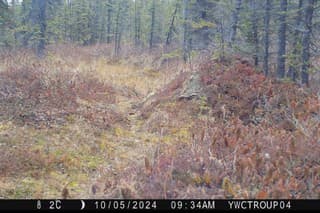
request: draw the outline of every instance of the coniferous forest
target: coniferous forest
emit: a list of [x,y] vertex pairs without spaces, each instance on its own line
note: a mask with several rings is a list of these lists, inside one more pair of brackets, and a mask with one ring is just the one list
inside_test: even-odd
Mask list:
[[149,199],[184,199],[188,198],[209,199],[320,199],[320,1],[314,0],[91,0],[0,0],[0,199],[51,199],[55,198],[74,199],[84,198]]

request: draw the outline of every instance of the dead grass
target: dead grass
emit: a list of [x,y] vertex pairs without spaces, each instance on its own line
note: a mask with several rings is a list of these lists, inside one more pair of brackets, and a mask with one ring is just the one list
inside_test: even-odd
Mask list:
[[89,47],[61,46],[51,47],[47,58],[41,61],[26,51],[1,53],[0,65],[0,198],[61,198],[63,189],[68,189],[70,198],[246,198],[320,198],[320,163],[318,158],[320,151],[319,141],[320,135],[320,106],[318,96],[313,92],[289,83],[266,79],[249,65],[236,61],[232,64],[225,64],[207,59],[195,64],[204,91],[201,96],[193,99],[179,99],[179,93],[191,72],[180,72],[183,66],[174,59],[174,53],[166,54],[165,58],[155,54],[141,53],[138,58],[128,48],[128,55],[116,61],[108,55],[108,47]]

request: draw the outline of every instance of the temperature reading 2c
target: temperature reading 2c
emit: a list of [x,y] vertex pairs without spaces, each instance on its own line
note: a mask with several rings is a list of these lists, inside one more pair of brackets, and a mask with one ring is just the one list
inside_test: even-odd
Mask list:
[[49,208],[50,210],[54,210],[57,209],[57,210],[61,209],[61,201],[60,200],[56,200],[54,201],[50,201],[49,204]]

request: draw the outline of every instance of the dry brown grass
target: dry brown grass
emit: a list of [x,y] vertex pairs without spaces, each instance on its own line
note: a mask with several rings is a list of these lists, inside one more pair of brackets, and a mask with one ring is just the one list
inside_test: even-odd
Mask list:
[[27,51],[1,53],[0,62],[0,198],[60,198],[67,188],[70,198],[291,198],[319,198],[320,167],[319,157],[320,101],[315,93],[305,88],[300,88],[293,84],[266,79],[249,65],[240,63],[225,64],[207,59],[193,64],[201,78],[203,93],[200,97],[188,100],[179,98],[179,92],[191,73],[168,53],[169,61],[159,54],[135,53],[130,48],[122,59],[115,60],[107,47],[88,47],[61,46],[49,48],[49,55],[43,60],[39,60]]

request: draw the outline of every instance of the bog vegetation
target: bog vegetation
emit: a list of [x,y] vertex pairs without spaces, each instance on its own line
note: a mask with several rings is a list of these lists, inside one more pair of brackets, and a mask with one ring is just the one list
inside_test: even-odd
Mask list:
[[319,37],[319,6],[316,0],[275,1],[241,0],[227,1],[159,0],[66,0],[0,0],[0,198],[31,198],[35,199],[54,198],[151,198],[155,199],[192,198],[222,199],[227,198],[253,198],[260,199],[277,198],[320,199],[320,136]]

